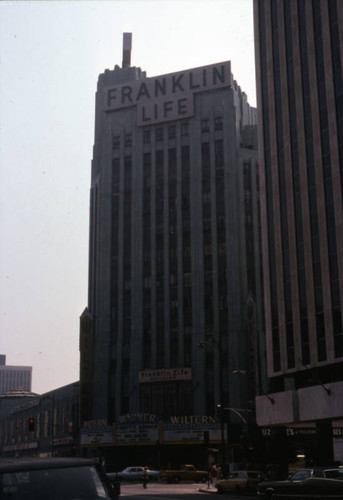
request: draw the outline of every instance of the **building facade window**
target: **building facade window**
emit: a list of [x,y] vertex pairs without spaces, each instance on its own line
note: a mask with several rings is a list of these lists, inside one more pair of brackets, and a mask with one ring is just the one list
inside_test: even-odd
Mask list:
[[143,133],[143,143],[146,144],[150,143],[151,139],[151,131],[149,130],[144,130]]
[[125,135],[125,140],[124,145],[127,147],[132,145],[132,134],[130,133]]
[[112,140],[112,144],[113,150],[118,150],[120,147],[120,136],[114,136]]
[[189,135],[189,124],[187,123],[182,123],[181,126],[181,136],[184,137]]
[[163,136],[164,136],[163,132],[163,128],[160,127],[156,129],[156,141],[163,141]]
[[203,119],[201,122],[201,131],[202,133],[209,132],[209,120],[207,119]]
[[215,117],[214,127],[215,131],[218,131],[223,129],[223,118],[221,117]]
[[174,125],[172,125],[168,127],[168,138],[171,139],[175,138],[176,136],[176,126]]

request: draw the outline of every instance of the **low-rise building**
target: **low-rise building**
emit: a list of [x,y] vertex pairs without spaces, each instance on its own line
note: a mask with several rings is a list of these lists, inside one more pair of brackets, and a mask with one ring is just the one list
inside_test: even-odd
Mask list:
[[0,456],[6,456],[69,456],[76,453],[78,442],[79,418],[79,381],[41,395],[22,390],[16,390],[0,395]]

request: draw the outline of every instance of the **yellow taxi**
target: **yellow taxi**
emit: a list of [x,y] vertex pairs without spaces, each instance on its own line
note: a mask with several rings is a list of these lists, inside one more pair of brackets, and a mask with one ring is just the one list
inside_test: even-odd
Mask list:
[[218,480],[216,486],[218,493],[221,494],[227,492],[236,492],[237,494],[242,493],[249,492],[256,493],[257,488],[257,484],[264,479],[264,474],[259,471],[234,471],[229,474],[228,478],[224,479]]

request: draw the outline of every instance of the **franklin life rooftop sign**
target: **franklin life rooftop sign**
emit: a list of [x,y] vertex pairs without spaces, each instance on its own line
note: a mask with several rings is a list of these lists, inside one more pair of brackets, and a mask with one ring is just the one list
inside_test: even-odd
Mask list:
[[103,88],[103,110],[107,112],[114,111],[134,106],[137,106],[137,126],[151,125],[162,122],[190,117],[193,113],[193,97],[195,93],[233,86],[230,61],[219,63],[169,74],[138,80]]

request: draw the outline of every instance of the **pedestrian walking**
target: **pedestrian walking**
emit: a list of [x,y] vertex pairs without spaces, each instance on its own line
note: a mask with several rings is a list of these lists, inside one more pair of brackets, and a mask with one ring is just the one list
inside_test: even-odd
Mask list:
[[217,468],[215,464],[214,464],[211,469],[211,482],[214,486],[216,485],[217,477]]
[[143,472],[143,488],[147,489],[148,475],[148,466],[145,466]]

